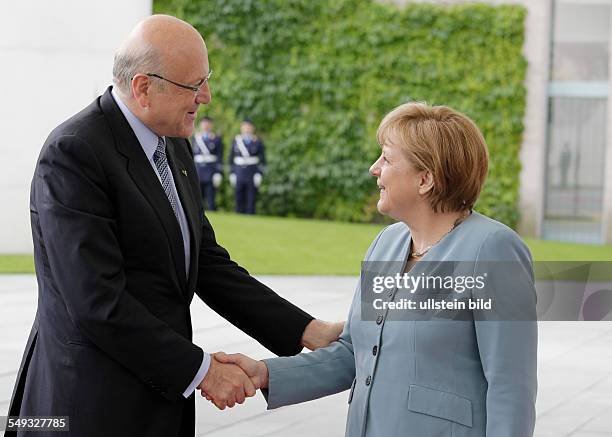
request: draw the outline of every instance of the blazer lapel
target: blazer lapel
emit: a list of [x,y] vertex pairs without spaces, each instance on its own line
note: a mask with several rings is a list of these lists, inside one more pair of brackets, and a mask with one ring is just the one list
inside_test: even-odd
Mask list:
[[153,208],[161,223],[169,242],[175,269],[182,289],[186,289],[185,258],[181,230],[168,199],[137,138],[110,93],[110,87],[102,96],[100,102],[103,112],[109,120],[110,127],[116,139],[116,146],[120,153],[126,157],[128,161],[127,170],[134,182]]
[[197,258],[199,247],[196,237],[198,234],[196,224],[199,223],[198,218],[200,202],[197,195],[193,191],[190,186],[187,171],[190,167],[181,159],[176,149],[182,145],[176,143],[173,139],[166,137],[167,148],[166,149],[169,165],[172,172],[179,197],[188,223],[190,234],[190,260],[188,284],[188,293],[194,289],[197,276]]

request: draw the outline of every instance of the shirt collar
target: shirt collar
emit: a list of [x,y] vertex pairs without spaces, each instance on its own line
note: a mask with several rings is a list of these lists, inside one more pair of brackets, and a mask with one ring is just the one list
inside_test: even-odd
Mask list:
[[[149,161],[151,160],[157,148],[158,140],[158,135],[156,134],[131,112],[115,91],[114,86],[111,91],[112,96],[134,132]],[[165,137],[161,138],[165,141]]]

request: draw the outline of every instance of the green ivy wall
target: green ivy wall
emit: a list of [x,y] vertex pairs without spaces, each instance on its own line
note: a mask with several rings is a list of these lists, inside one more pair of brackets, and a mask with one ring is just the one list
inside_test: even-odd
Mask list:
[[[375,207],[378,196],[374,179],[368,175],[368,168],[380,152],[374,133],[382,117],[394,107],[409,100],[448,105],[469,115],[482,129],[490,150],[490,174],[476,209],[513,227],[518,223],[519,154],[526,92],[524,86],[526,62],[521,52],[523,46],[525,9],[515,5],[494,6],[481,4],[454,5],[410,4],[402,8],[365,0],[156,0],[155,12],[176,15],[195,25],[207,41],[211,66],[214,72],[211,82],[213,102],[205,111],[214,117],[228,147],[242,117],[247,116],[254,120],[267,146],[268,170],[258,203],[259,212],[268,214],[356,221],[374,221],[380,219]],[[220,203],[231,210],[232,197],[226,186]]]

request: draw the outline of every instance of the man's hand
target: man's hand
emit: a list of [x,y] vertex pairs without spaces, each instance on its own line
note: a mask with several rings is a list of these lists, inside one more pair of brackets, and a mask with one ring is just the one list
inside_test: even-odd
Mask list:
[[301,340],[301,344],[312,351],[319,348],[328,346],[332,342],[337,340],[342,332],[345,322],[340,322],[332,323],[314,319],[306,326]]
[[240,353],[234,354],[226,354],[222,352],[214,354],[215,359],[222,363],[238,365],[248,376],[251,380],[256,389],[267,388],[268,386],[268,380],[269,376],[267,367],[263,361],[257,361],[247,356]]
[[209,370],[202,382],[197,388],[201,390],[202,395],[213,401],[216,406],[222,410],[227,406],[231,408],[237,403],[242,404],[246,397],[251,397],[255,395],[256,390],[250,379],[241,368],[234,364],[229,364],[221,363],[212,356]]

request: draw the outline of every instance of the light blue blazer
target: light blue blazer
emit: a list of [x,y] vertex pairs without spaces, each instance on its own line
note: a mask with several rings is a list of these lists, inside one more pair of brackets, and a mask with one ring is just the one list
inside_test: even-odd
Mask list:
[[[265,393],[269,409],[307,401],[350,389],[346,437],[442,436],[532,437],[535,419],[537,344],[537,321],[481,321],[477,314],[470,320],[386,321],[387,313],[381,310],[382,321],[363,321],[361,315],[361,289],[358,285],[345,328],[339,340],[315,352],[264,360],[269,370],[269,389]],[[493,285],[499,296],[509,297],[534,311],[536,303],[531,255],[517,234],[505,225],[474,212],[461,224],[446,236],[423,257],[422,261],[511,261],[524,268],[509,281],[499,281]],[[396,223],[383,230],[369,248],[365,261],[400,261],[400,265],[406,260],[411,234],[405,223]]]

